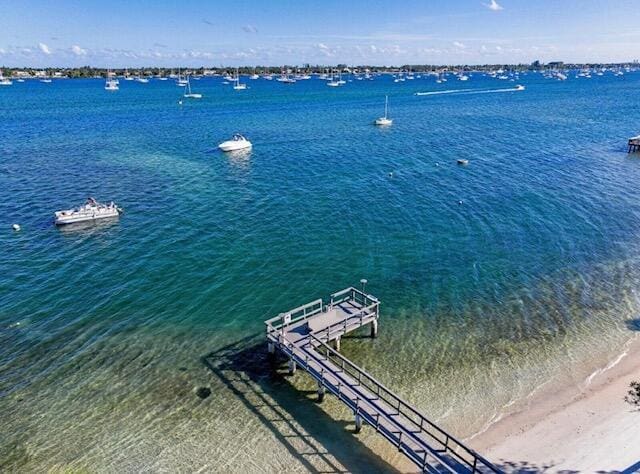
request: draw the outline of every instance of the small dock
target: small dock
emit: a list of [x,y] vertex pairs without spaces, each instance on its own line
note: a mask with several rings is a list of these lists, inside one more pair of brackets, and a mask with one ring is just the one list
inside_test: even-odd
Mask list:
[[288,358],[289,371],[292,375],[299,368],[304,370],[317,381],[319,402],[327,392],[334,395],[353,412],[357,433],[367,423],[413,462],[422,472],[443,473],[502,473],[487,460],[439,427],[365,371],[340,354],[341,337],[364,326],[369,326],[371,337],[377,337],[380,300],[352,286],[331,295],[328,304],[318,299],[266,321],[266,333],[269,352],[273,354],[278,350]]
[[628,153],[632,153],[635,152],[640,151],[640,135],[628,139]]

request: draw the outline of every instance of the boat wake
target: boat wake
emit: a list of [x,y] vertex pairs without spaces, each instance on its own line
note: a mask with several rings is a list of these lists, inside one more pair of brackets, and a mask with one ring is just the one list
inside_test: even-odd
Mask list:
[[463,95],[492,93],[511,92],[521,91],[525,90],[523,86],[517,86],[512,88],[492,89],[458,89],[438,91],[422,92],[417,92],[413,95],[420,96],[442,95],[449,94]]

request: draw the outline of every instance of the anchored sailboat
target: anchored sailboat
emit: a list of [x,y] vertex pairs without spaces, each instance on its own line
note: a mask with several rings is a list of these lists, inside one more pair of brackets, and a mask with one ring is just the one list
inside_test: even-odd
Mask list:
[[189,77],[188,75],[186,78],[186,88],[184,94],[184,98],[198,99],[202,98],[202,94],[198,93],[192,93],[191,89]]
[[375,120],[375,125],[380,126],[387,126],[392,125],[393,121],[393,120],[388,118],[388,96],[385,96],[385,110],[384,117],[381,117]]

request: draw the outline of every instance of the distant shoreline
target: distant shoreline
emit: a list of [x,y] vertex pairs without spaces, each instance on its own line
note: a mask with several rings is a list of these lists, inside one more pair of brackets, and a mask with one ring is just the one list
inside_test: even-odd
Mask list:
[[452,71],[487,72],[506,70],[515,72],[532,71],[564,70],[600,68],[614,69],[636,67],[640,65],[637,61],[633,61],[618,63],[565,63],[561,61],[555,61],[544,64],[536,62],[529,64],[464,64],[448,65],[410,64],[395,66],[337,64],[333,65],[315,65],[305,64],[300,66],[292,65],[221,66],[209,67],[205,66],[195,67],[177,65],[170,67],[151,66],[121,67],[96,67],[92,66],[70,67],[0,66],[0,70],[5,76],[14,77],[39,77],[36,73],[53,77],[80,78],[103,76],[110,72],[116,75],[123,75],[166,76],[181,71],[185,74],[202,75],[218,75],[238,70],[239,74],[277,74],[283,71],[302,71],[312,74],[319,74],[328,72],[332,70],[345,73],[352,72],[397,73],[401,72],[428,73],[435,73]]

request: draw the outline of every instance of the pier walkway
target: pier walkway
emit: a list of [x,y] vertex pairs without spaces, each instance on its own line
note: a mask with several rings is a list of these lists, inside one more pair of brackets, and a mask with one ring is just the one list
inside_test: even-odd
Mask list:
[[[484,458],[432,422],[365,371],[340,354],[341,336],[370,324],[371,336],[375,337],[378,329],[379,299],[352,287],[333,294],[326,305],[319,299],[280,315],[265,322],[270,353],[281,352],[289,359],[289,371],[294,374],[298,367],[309,373],[318,382],[318,396],[321,401],[326,392],[333,394],[354,413],[356,432],[361,430],[363,423],[368,424],[406,455],[422,472],[479,473],[502,472]],[[335,349],[328,344],[334,341]]]

